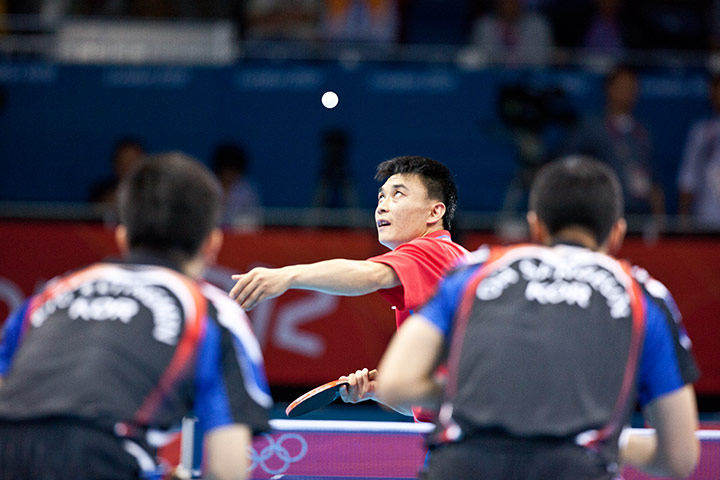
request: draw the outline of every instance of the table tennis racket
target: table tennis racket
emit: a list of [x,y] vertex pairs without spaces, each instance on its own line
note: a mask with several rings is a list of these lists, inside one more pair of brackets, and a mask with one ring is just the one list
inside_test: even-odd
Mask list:
[[[299,397],[289,404],[285,411],[287,417],[297,417],[323,407],[331,403],[339,397],[341,387],[349,384],[349,380],[343,380],[339,379],[328,382],[309,391]],[[373,369],[368,374],[370,380],[374,379],[377,374],[377,370]]]

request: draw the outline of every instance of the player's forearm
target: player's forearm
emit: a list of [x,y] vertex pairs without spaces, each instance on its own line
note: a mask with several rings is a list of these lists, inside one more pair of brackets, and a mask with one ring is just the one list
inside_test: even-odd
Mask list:
[[396,412],[406,416],[413,416],[413,412],[411,408],[406,406],[395,405],[393,404],[383,402],[380,400],[376,400],[380,403],[391,409]]
[[334,259],[310,264],[294,265],[278,268],[257,267],[246,273],[231,276],[237,282],[228,294],[246,310],[250,310],[263,301],[283,294],[289,289],[301,289],[312,290],[334,295],[357,296],[398,285],[399,279],[391,267],[376,262],[339,259]]
[[673,461],[667,456],[662,454],[658,446],[657,437],[654,432],[650,434],[645,433],[639,434],[630,434],[626,445],[621,446],[620,455],[621,463],[630,465],[644,472],[654,476],[661,476],[677,478],[685,478],[692,473],[695,467],[695,463],[690,461],[684,462]]
[[699,459],[700,447],[696,434],[698,426],[696,401],[693,387],[689,384],[681,388],[666,394],[654,400],[643,409],[643,414],[647,422],[655,428],[655,434],[647,438],[632,436],[628,439],[627,445],[621,449],[621,459],[652,474],[680,478],[686,478],[695,468]]
[[640,435],[627,433],[627,439],[621,442],[620,451],[620,459],[623,464],[627,464],[646,471],[649,473],[657,473],[658,465],[654,465],[655,463],[657,447],[657,439],[654,433],[647,435]]
[[248,461],[247,456],[237,452],[245,452],[251,443],[252,435],[249,427],[241,424],[233,424],[211,430],[205,437],[205,474],[203,478],[210,480],[243,480],[247,478]]
[[233,477],[223,477],[219,476],[212,472],[208,472],[204,474],[203,479],[206,480],[245,480],[248,478],[246,473],[242,472]]
[[379,401],[399,412],[408,415],[412,415],[412,407],[420,407],[434,409],[439,405],[441,399],[442,389],[441,385],[431,378],[423,379],[416,382],[408,382],[403,379],[399,378],[396,380],[384,378],[377,395]]
[[406,405],[401,405],[393,403],[384,398],[381,397],[376,393],[373,400],[380,404],[381,404],[390,409],[403,415],[409,416],[413,416],[412,408]]
[[390,288],[399,284],[399,280],[390,266],[373,262],[342,259],[333,259],[310,264],[294,265],[283,267],[289,275],[291,288],[312,290],[335,295],[357,296],[362,295],[386,288]]

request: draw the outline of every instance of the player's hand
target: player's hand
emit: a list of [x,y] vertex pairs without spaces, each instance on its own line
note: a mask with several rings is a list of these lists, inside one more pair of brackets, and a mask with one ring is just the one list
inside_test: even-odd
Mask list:
[[168,480],[189,480],[194,477],[192,477],[192,473],[185,467],[181,466],[177,466],[172,472]]
[[259,303],[265,300],[279,296],[288,290],[290,286],[290,281],[289,276],[285,274],[282,268],[273,269],[261,267],[257,267],[244,274],[232,275],[231,279],[236,280],[235,286],[230,290],[229,295],[232,298],[246,311],[253,309]]
[[340,398],[347,403],[356,403],[367,400],[375,399],[375,379],[377,375],[376,371],[370,372],[365,368],[345,376],[339,378],[342,380],[348,380],[349,384],[340,388]]

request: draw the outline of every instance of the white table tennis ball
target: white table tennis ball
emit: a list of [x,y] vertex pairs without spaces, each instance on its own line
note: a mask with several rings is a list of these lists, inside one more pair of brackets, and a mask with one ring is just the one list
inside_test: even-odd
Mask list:
[[332,91],[326,91],[322,96],[321,100],[324,107],[330,109],[336,107],[339,101],[338,95]]

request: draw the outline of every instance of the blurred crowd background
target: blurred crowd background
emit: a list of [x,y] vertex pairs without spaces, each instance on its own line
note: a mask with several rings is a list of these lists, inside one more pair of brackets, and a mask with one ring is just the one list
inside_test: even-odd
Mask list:
[[[61,205],[111,205],[113,186],[140,154],[181,149],[214,167],[226,191],[226,225],[244,227],[296,221],[300,214],[286,209],[371,209],[374,201],[373,167],[383,159],[402,154],[428,155],[448,164],[458,177],[461,198],[459,223],[472,228],[503,228],[509,233],[525,209],[525,190],[537,167],[561,154],[591,154],[611,164],[621,176],[633,229],[716,231],[720,226],[720,92],[715,79],[720,66],[720,0],[641,0],[483,0],[0,0],[0,202],[5,215],[49,213]],[[366,224],[366,214],[305,214],[304,223]],[[337,91],[341,101],[335,110],[323,110],[319,99],[325,90]]]
[[[285,39],[309,41],[360,41],[390,43],[433,43],[456,44],[475,43],[494,48],[489,42],[509,43],[508,38],[490,38],[499,33],[507,37],[515,35],[515,41],[521,43],[530,37],[548,47],[584,47],[609,50],[629,49],[676,49],[700,51],[718,46],[720,31],[720,7],[716,0],[683,1],[679,0],[638,0],[630,2],[619,0],[387,0],[2,0],[2,12],[7,15],[39,15],[39,23],[52,23],[67,15],[120,18],[173,19],[229,19],[237,28],[242,39]],[[503,32],[495,32],[497,23],[507,23]]]

